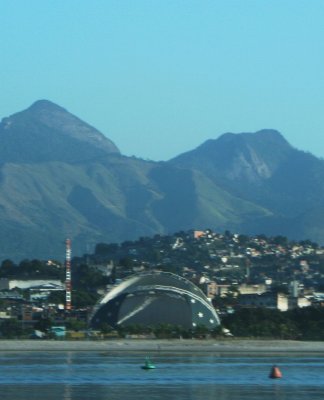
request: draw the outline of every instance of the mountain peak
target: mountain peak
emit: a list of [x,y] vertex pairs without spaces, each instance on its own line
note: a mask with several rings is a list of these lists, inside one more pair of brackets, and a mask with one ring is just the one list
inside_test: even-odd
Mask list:
[[44,99],[42,99],[35,101],[28,109],[29,111],[33,111],[37,112],[42,111],[53,111],[58,110],[67,112],[65,109],[58,105],[48,100]]
[[72,114],[65,109],[48,100],[38,100],[25,110],[3,119],[0,125],[0,139],[3,145],[2,152],[0,148],[0,156],[3,161],[19,162],[58,161],[73,162],[77,161],[104,157],[108,154],[121,154],[113,142],[96,129]]
[[222,176],[234,181],[256,182],[271,177],[273,174],[293,149],[290,145],[278,131],[269,129],[265,129],[254,133],[242,133],[238,134],[230,133],[226,133],[215,139],[208,140],[196,149],[178,156],[172,161],[183,166],[193,165],[199,169],[205,169],[209,173],[213,170],[215,174]]
[[55,103],[49,100],[45,99],[38,99],[40,100],[36,100],[29,108],[43,108],[48,107],[63,108],[61,107]]
[[263,129],[256,132],[230,133],[226,133],[222,135],[217,139],[211,140],[212,141],[220,143],[225,142],[230,142],[234,141],[245,142],[250,144],[254,144],[260,143],[291,147],[291,146],[279,131],[272,129]]

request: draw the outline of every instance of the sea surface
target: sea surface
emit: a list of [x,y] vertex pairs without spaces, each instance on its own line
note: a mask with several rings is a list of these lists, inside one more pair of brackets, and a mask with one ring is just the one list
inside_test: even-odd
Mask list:
[[[160,352],[150,354],[132,353],[113,354],[96,352],[4,352],[0,353],[0,400],[53,400],[86,400],[90,399],[105,400],[199,400],[234,400],[238,399],[257,400],[273,399],[277,400],[324,399],[324,361],[321,357],[309,356],[281,356],[277,357],[259,356],[228,356],[213,354],[175,354]],[[268,375],[274,363],[279,367],[283,375],[281,379],[269,379]],[[149,356],[156,366],[155,370],[146,371],[141,369],[146,356]]]

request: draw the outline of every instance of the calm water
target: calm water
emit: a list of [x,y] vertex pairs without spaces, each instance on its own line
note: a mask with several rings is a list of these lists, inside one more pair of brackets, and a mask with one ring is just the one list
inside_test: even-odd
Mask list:
[[[102,353],[76,352],[25,352],[23,353],[0,353],[0,400],[40,399],[45,400],[86,400],[90,399],[105,400],[121,399],[126,400],[160,400],[164,399],[173,400],[234,400],[238,399],[261,400],[273,399],[277,400],[324,399],[324,360],[319,357],[228,357],[204,354],[192,355],[157,353],[150,355],[158,369],[145,371],[140,368],[146,354],[112,355]],[[268,375],[273,364],[278,364],[283,374],[283,378],[278,380],[269,380]]]

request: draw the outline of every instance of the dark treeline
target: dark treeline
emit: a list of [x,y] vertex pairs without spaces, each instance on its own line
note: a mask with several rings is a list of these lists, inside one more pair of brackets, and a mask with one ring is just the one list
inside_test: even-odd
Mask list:
[[277,310],[272,310],[264,308],[250,309],[239,309],[233,314],[228,315],[222,319],[222,324],[231,331],[234,336],[238,337],[283,339],[300,340],[324,340],[324,308],[307,307],[294,309],[284,312]]
[[2,261],[0,271],[0,278],[9,278],[32,279],[55,279],[64,280],[65,270],[59,263],[55,262],[51,262],[35,259],[31,260],[25,259],[20,262],[21,263],[16,263],[9,259],[5,259],[7,260]]
[[[126,337],[129,335],[151,335],[158,338],[220,338],[224,336],[224,331],[230,330],[232,335],[230,339],[241,338],[299,340],[320,341],[324,340],[324,308],[318,308],[308,307],[301,309],[296,309],[285,312],[261,308],[253,309],[241,309],[232,314],[223,317],[221,321],[221,325],[212,331],[210,331],[204,326],[198,326],[194,329],[187,330],[179,326],[167,324],[162,324],[155,326],[133,325],[117,327],[119,329],[114,329],[104,322],[99,329],[103,335],[122,337]],[[24,327],[20,320],[12,319],[3,320],[0,326],[0,338],[26,338],[32,333],[33,329],[38,329],[46,332],[50,332],[50,327],[56,324],[51,318],[40,318],[31,325]],[[87,328],[87,323],[71,318],[65,324],[68,329],[78,330]]]

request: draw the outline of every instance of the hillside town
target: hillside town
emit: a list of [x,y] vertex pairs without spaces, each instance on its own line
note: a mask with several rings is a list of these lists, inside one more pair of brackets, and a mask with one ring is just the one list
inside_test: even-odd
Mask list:
[[160,269],[178,274],[196,283],[206,294],[211,300],[235,298],[235,304],[242,306],[261,306],[278,309],[284,311],[290,308],[307,306],[319,303],[322,297],[321,292],[324,288],[324,249],[311,241],[292,242],[283,236],[269,237],[261,235],[255,237],[229,233],[219,234],[210,230],[200,231],[181,232],[173,236],[156,236],[152,238],[143,238],[136,242],[126,242],[120,246],[99,244],[91,258],[93,265],[103,260],[110,260],[111,264],[106,267],[111,270],[118,257],[121,262],[114,267],[114,273],[120,280],[130,274],[146,270]]
[[0,329],[2,337],[18,336],[24,334],[39,337],[60,337],[83,338],[89,334],[88,322],[95,305],[100,298],[133,274],[139,274],[145,272],[164,271],[184,277],[195,284],[203,291],[215,308],[222,320],[232,319],[243,310],[263,309],[283,313],[293,310],[316,308],[321,310],[324,299],[324,248],[310,241],[290,241],[284,236],[267,237],[263,235],[251,236],[236,234],[230,232],[218,233],[208,229],[203,231],[194,230],[167,236],[142,237],[135,241],[129,241],[121,243],[97,244],[93,253],[73,258],[71,262],[72,280],[72,306],[70,310],[66,310],[66,270],[64,261],[46,260],[24,260],[17,265],[10,260],[3,260],[0,270]]

